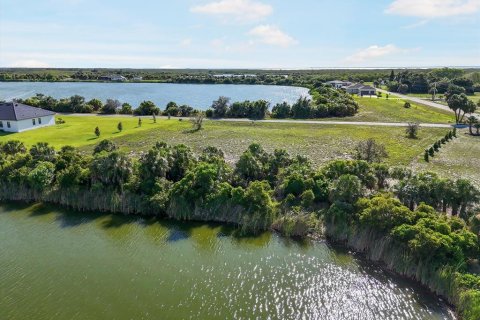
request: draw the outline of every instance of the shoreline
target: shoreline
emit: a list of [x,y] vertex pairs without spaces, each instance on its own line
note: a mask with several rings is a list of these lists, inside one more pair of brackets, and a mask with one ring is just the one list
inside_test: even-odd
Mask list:
[[[266,231],[279,236],[277,237],[304,240],[309,240],[315,243],[324,243],[335,250],[345,250],[350,255],[364,263],[369,263],[391,276],[399,279],[415,286],[414,290],[420,290],[424,293],[433,294],[435,299],[444,304],[452,318],[456,320],[461,318],[458,313],[457,308],[454,304],[450,302],[448,298],[435,292],[432,288],[413,277],[400,273],[393,269],[389,268],[385,262],[380,260],[374,260],[368,257],[368,253],[357,250],[344,241],[336,239],[326,233],[324,235],[321,230],[315,230],[303,236],[290,236],[286,235],[281,232],[270,227]],[[130,214],[121,212],[80,210],[64,205],[47,201],[40,201],[10,200],[0,199],[0,205],[4,204],[29,205],[46,205],[60,208],[66,210],[70,210],[80,214],[87,214],[104,215],[109,214],[123,216],[129,218],[148,218],[157,221],[164,220],[180,224],[185,222],[214,224],[238,229],[238,224],[226,221],[204,220],[199,219],[183,220],[168,216],[158,217],[145,214]],[[327,232],[326,224],[322,224],[320,228]],[[246,235],[257,236],[254,234],[248,234]]]

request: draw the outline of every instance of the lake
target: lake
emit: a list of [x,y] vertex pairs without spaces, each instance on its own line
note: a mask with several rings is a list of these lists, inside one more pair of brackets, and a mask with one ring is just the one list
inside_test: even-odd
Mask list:
[[85,97],[87,101],[93,98],[97,98],[103,101],[110,98],[129,103],[135,108],[144,100],[151,100],[163,110],[168,102],[173,101],[180,105],[186,104],[198,109],[206,110],[212,102],[220,96],[230,97],[232,102],[238,101],[263,99],[269,101],[272,105],[286,101],[293,104],[301,96],[309,96],[307,88],[287,86],[247,85],[201,84],[144,83],[112,83],[90,82],[0,82],[0,100],[9,100],[17,98],[27,98],[39,93],[52,96],[58,99],[72,96],[77,94]]
[[109,215],[78,213],[43,205],[2,204],[0,208],[0,279],[1,283],[0,312],[3,319],[267,319],[452,319],[449,309],[435,297],[410,282],[394,276],[344,250],[333,248],[324,242],[289,240],[268,232],[255,237],[240,237],[230,228],[214,224],[196,223],[176,223],[168,221]]

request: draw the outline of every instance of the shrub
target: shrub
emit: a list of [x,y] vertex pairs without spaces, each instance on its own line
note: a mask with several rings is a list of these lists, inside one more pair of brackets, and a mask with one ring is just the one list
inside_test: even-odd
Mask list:
[[114,151],[118,149],[117,147],[111,140],[105,139],[100,142],[94,147],[94,151],[93,154],[97,154],[103,152],[110,152]]
[[359,160],[364,160],[371,163],[374,162],[381,162],[383,159],[388,157],[388,155],[383,144],[379,144],[373,139],[367,139],[369,140],[362,141],[358,143],[355,149],[356,153],[355,158]]
[[417,138],[419,129],[419,124],[417,123],[408,123],[408,125],[406,129],[406,133],[408,137],[408,138],[413,139]]

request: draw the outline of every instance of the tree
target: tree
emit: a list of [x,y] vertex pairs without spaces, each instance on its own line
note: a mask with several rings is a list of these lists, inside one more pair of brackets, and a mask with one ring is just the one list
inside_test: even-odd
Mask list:
[[160,113],[160,109],[151,101],[142,101],[138,108],[134,110],[134,114],[139,115],[153,115],[153,114],[157,115]]
[[28,181],[33,188],[42,191],[53,183],[54,175],[55,168],[54,164],[48,161],[39,161],[35,167],[28,175]]
[[451,95],[447,101],[449,108],[454,111],[457,124],[462,122],[466,113],[473,113],[476,109],[476,105],[470,100],[468,98],[465,94],[461,93],[463,94],[455,94]]
[[101,133],[99,127],[97,126],[94,131],[94,134],[98,137],[99,137]]
[[156,123],[156,115],[154,114],[152,115],[153,123]]
[[123,103],[121,108],[119,112],[121,114],[132,114],[133,112],[132,106],[131,105],[127,103]]
[[360,180],[357,176],[349,174],[341,176],[334,182],[330,192],[330,202],[334,202],[338,201],[342,202],[353,203],[359,198],[363,195],[362,184]]
[[419,129],[419,124],[417,123],[408,123],[408,125],[406,129],[406,133],[407,135],[410,139],[414,139],[417,138],[418,133]]
[[400,84],[398,87],[398,92],[402,94],[404,94],[408,93],[409,88],[407,84]]
[[101,100],[94,98],[87,102],[88,105],[92,106],[93,110],[97,112],[98,111],[102,108],[103,104]]
[[276,104],[272,109],[272,117],[275,118],[281,119],[290,117],[291,110],[291,106],[286,102],[281,102],[283,103]]
[[309,118],[311,114],[311,104],[310,100],[306,97],[301,97],[292,105],[291,109],[292,117],[295,118]]
[[478,121],[476,117],[475,116],[471,116],[467,118],[467,123],[469,126],[469,131],[470,135],[474,135],[472,128],[473,128],[475,124],[478,124]]
[[465,179],[458,179],[455,183],[454,189],[455,191],[454,198],[453,202],[452,215],[458,214],[458,209],[460,209],[460,214],[462,218],[466,218],[465,215],[468,207],[476,203],[480,200],[480,193],[470,181]]
[[115,99],[107,99],[105,105],[102,107],[101,112],[101,113],[106,114],[116,114],[119,110],[121,106],[121,102]]
[[192,129],[193,131],[197,131],[201,130],[203,125],[203,121],[205,116],[203,112],[198,112],[195,116],[190,119],[190,120],[192,124]]
[[395,75],[394,70],[391,70],[391,72],[389,78],[390,81],[394,81],[395,79]]
[[179,112],[179,109],[176,103],[174,102],[169,102],[166,106],[166,108],[164,112],[164,115],[173,116],[177,116]]
[[141,127],[142,125],[142,120],[140,116],[138,119],[138,127]]
[[405,102],[404,104],[404,108],[408,108],[406,109],[411,108],[411,106],[410,102]]
[[29,152],[32,157],[35,161],[46,161],[53,162],[55,159],[56,153],[54,149],[54,148],[49,146],[48,143],[43,142],[39,142],[31,147]]
[[446,92],[445,93],[445,97],[447,101],[448,101],[450,97],[456,94],[461,95],[459,94],[465,93],[465,89],[462,87],[458,86],[454,84],[449,84]]
[[95,154],[103,152],[110,152],[114,151],[118,149],[116,145],[111,141],[107,139],[103,140],[95,146],[93,154]]
[[111,187],[118,190],[123,191],[123,185],[131,178],[133,171],[133,166],[131,160],[125,155],[117,151],[114,151],[110,153],[101,153],[97,154],[91,164],[90,168],[93,184],[100,182],[107,187]]
[[224,96],[220,96],[218,99],[212,102],[211,108],[213,111],[213,117],[218,118],[226,117],[225,116],[227,112],[229,105],[230,98]]
[[355,148],[356,153],[355,158],[359,160],[364,160],[370,163],[377,162],[381,162],[383,159],[388,157],[388,155],[383,144],[379,144],[373,139],[369,139],[364,141],[359,142]]
[[428,150],[425,150],[424,156],[424,160],[427,162],[429,162],[429,154]]
[[118,131],[120,131],[120,133],[123,129],[123,127],[122,122],[119,122],[117,126]]
[[26,148],[23,142],[16,140],[10,140],[5,143],[6,144],[1,145],[1,151],[7,155],[12,156],[14,156],[20,153],[26,153]]

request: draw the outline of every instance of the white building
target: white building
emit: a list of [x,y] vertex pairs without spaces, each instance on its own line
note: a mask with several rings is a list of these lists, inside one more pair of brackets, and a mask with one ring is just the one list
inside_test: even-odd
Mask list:
[[24,131],[48,126],[55,125],[55,113],[51,111],[22,104],[15,102],[9,102],[5,103],[0,103],[0,130],[8,132],[20,132]]
[[350,86],[352,83],[348,81],[332,80],[334,81],[329,81],[325,83],[328,84],[335,88],[339,89],[342,88]]
[[353,84],[345,88],[346,92],[352,94],[356,94],[360,96],[367,95],[376,95],[376,90],[374,87],[360,83],[355,83],[357,84]]

